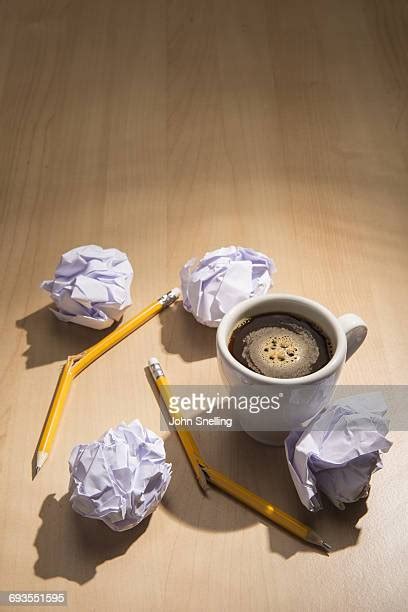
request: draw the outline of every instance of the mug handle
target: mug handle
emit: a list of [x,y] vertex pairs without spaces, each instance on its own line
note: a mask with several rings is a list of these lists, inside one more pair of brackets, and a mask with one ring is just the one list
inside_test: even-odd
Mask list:
[[361,345],[366,338],[368,329],[364,321],[356,314],[349,313],[338,317],[339,322],[345,333],[347,342],[347,346],[346,361],[350,358]]

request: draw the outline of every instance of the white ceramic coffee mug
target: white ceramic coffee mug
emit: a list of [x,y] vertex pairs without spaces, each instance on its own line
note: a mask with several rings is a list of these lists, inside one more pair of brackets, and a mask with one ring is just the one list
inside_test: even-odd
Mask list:
[[[269,294],[264,296],[251,298],[236,305],[223,318],[218,328],[216,339],[218,361],[221,375],[231,394],[242,395],[243,390],[247,395],[263,394],[276,399],[274,409],[261,409],[256,413],[241,409],[238,414],[239,423],[244,430],[258,441],[269,444],[281,444],[288,430],[300,429],[328,403],[333,394],[337,380],[345,362],[362,344],[367,334],[367,326],[361,318],[354,314],[347,314],[337,317],[325,307],[314,301],[300,296],[285,294]],[[252,371],[236,360],[228,349],[229,340],[234,329],[241,320],[258,315],[273,312],[289,314],[312,323],[325,334],[332,346],[332,356],[329,362],[319,370],[303,377],[282,379],[269,377]]]

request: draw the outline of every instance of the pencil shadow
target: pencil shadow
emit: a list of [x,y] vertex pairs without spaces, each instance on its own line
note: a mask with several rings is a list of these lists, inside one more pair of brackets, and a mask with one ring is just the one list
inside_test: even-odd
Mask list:
[[[357,526],[358,521],[368,510],[365,502],[350,504],[345,511],[338,511],[325,499],[325,509],[318,513],[312,513],[306,510],[299,499],[289,473],[284,448],[267,446],[258,443],[243,432],[210,432],[193,432],[200,450],[207,461],[212,465],[249,489],[313,528],[332,545],[334,552],[357,544],[360,530]],[[166,510],[174,515],[181,521],[200,529],[215,531],[231,531],[246,528],[261,522],[268,527],[269,549],[287,559],[299,552],[319,554],[326,553],[303,542],[231,498],[217,491],[212,486],[208,496],[204,496],[199,489],[176,434],[172,433],[165,442],[167,457],[173,464],[173,478],[162,504]]]
[[162,326],[161,331],[161,342],[167,352],[173,354],[179,354],[184,361],[189,362],[193,362],[215,357],[216,353],[216,346],[215,341],[216,329],[207,327],[198,323],[191,314],[186,311],[183,306],[181,301],[177,301],[171,308],[164,309],[159,315],[160,321]]
[[[166,455],[167,459],[173,466],[172,478],[162,502],[163,507],[182,522],[187,523],[199,529],[223,532],[244,529],[256,523],[258,519],[253,514],[223,495],[219,495],[212,487],[205,495],[200,488],[176,433],[171,432],[165,442]],[[228,457],[228,444],[224,454],[214,443],[211,453],[201,434],[194,432],[194,436],[203,454],[207,459],[211,458],[212,464],[230,474],[234,472],[233,467],[234,462],[232,457]],[[223,434],[229,437],[231,434]]]
[[71,508],[69,501],[69,494],[64,495],[60,500],[56,499],[54,494],[50,494],[44,500],[39,515],[42,521],[34,542],[38,554],[38,558],[34,566],[35,575],[45,580],[57,577],[62,577],[68,580],[82,585],[90,581],[96,575],[98,566],[110,560],[124,555],[133,543],[141,537],[148,527],[151,515],[134,528],[123,532],[114,532],[101,521],[84,518],[74,512]]
[[118,325],[116,324],[105,330],[95,330],[76,324],[60,322],[46,306],[16,321],[16,328],[26,330],[28,348],[22,353],[26,358],[26,368],[29,369],[65,359],[69,355],[79,353],[97,342],[113,330]]

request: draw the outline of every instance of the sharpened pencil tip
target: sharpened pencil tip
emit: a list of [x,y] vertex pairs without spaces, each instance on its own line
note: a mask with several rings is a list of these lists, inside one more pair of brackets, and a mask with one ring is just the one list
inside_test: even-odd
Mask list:
[[36,463],[36,474],[38,474],[38,473],[45,463],[48,457],[48,453],[44,451],[39,451],[37,452]]
[[306,542],[307,541],[323,549],[328,553],[332,550],[332,546],[327,542],[318,534],[314,531],[310,529],[306,538]]

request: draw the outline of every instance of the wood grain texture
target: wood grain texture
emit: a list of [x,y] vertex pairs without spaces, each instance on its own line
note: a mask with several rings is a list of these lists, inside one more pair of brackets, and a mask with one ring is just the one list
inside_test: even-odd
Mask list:
[[385,469],[374,476],[369,500],[340,512],[329,509],[312,517],[303,509],[290,482],[282,449],[262,447],[243,434],[200,434],[199,445],[216,466],[301,519],[309,521],[332,542],[336,551],[327,559],[215,491],[202,498],[176,439],[166,436],[166,446],[175,474],[164,502],[146,526],[119,535],[74,515],[69,508],[67,459],[74,444],[94,439],[115,422],[136,418],[159,432],[159,412],[143,369],[149,356],[158,354],[173,383],[219,383],[212,330],[201,327],[178,306],[166,311],[93,365],[74,383],[54,452],[38,478],[31,483],[31,459],[64,357],[94,342],[97,332],[60,324],[47,312],[48,299],[38,284],[51,276],[61,252],[89,242],[126,250],[135,268],[132,313],[178,282],[178,269],[190,257],[222,245],[243,244],[271,254],[277,263],[276,290],[314,297],[338,314],[355,310],[369,323],[369,338],[344,371],[342,382],[352,384],[407,384],[408,319],[408,5],[405,1],[323,0],[302,1],[234,0],[0,0],[0,174],[1,263],[0,322],[1,330],[0,487],[3,517],[0,533],[0,589],[67,590],[71,610],[330,610],[394,611],[406,609],[407,500],[408,440],[406,432],[393,432],[394,447],[385,458]]

